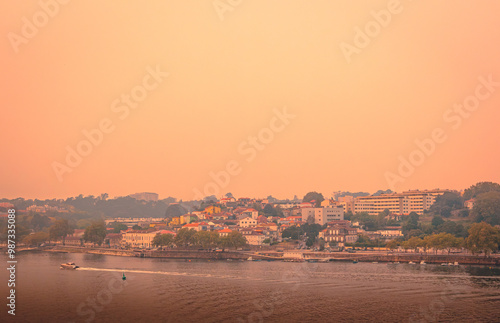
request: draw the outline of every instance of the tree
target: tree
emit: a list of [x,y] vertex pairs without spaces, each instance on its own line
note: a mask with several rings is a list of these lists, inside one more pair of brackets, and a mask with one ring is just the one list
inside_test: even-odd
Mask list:
[[193,238],[196,232],[194,229],[182,228],[177,233],[174,239],[174,243],[179,247],[182,246],[186,246],[194,243],[194,238]]
[[246,245],[247,244],[247,240],[246,239],[241,233],[236,231],[233,231],[226,236],[221,238],[219,244],[224,248],[232,248],[230,247],[237,248],[242,247]]
[[459,223],[457,224],[456,222],[452,221],[445,221],[445,222],[437,227],[436,230],[439,233],[443,232],[452,234],[458,237],[460,237],[464,238],[467,236],[467,232],[463,225]]
[[128,226],[122,223],[118,222],[113,222],[112,226],[113,230],[113,233],[119,233],[123,230],[127,230],[128,228]]
[[92,242],[94,245],[96,244],[100,246],[103,243],[107,233],[106,228],[104,222],[100,221],[98,222],[93,222],[90,226],[86,228],[83,237],[84,241],[88,242]]
[[36,245],[38,246],[43,243],[49,239],[49,234],[46,232],[41,231],[29,235],[24,238],[23,241],[25,244],[30,245]]
[[322,238],[320,239],[319,240],[319,251],[323,251],[325,249],[325,245],[326,243],[324,239]]
[[423,241],[421,238],[417,237],[411,237],[407,242],[409,249],[414,249],[412,250],[418,251],[418,248],[423,246]]
[[170,218],[177,217],[183,215],[187,213],[187,210],[179,204],[177,203],[173,203],[168,206],[165,212],[165,217],[172,219]]
[[432,246],[438,250],[442,249],[446,249],[448,251],[448,255],[450,253],[451,249],[460,247],[462,244],[462,239],[458,238],[451,234],[442,232],[442,233],[437,234],[432,236],[431,240]]
[[140,226],[136,224],[137,225],[135,225],[131,228],[134,230],[142,230],[142,226],[141,228]]
[[391,250],[397,249],[400,245],[401,242],[395,239],[390,241],[386,244],[386,247],[390,249]]
[[217,246],[219,243],[219,236],[217,232],[201,231],[199,231],[194,234],[192,239],[194,244],[203,248],[209,248]]
[[473,209],[471,211],[471,215],[475,222],[485,222],[492,225],[500,225],[500,192],[494,191],[485,193],[479,194],[476,198]]
[[380,214],[376,215],[371,215],[365,212],[360,212],[351,217],[351,221],[356,221],[360,223],[360,225],[363,225],[366,230],[370,231],[374,231],[379,229],[385,226],[387,220],[385,218],[385,213],[381,212]]
[[304,202],[310,202],[314,200],[316,204],[315,206],[317,207],[321,206],[321,202],[324,201],[324,198],[322,194],[314,191],[313,192],[309,192],[304,196],[303,201]]
[[463,206],[463,199],[458,192],[446,192],[441,195],[436,197],[436,201],[432,204],[429,210],[433,214],[442,216],[443,217],[450,217],[453,210],[461,209]]
[[437,215],[432,218],[432,222],[431,222],[434,227],[437,227],[445,222],[441,216],[437,216]]
[[413,237],[419,237],[424,236],[424,232],[420,229],[414,229],[410,230],[407,234],[408,239],[412,238]]
[[295,226],[291,226],[282,231],[282,237],[285,238],[290,238],[293,240],[298,240],[303,233],[303,232],[300,227]]
[[157,247],[160,246],[168,246],[172,244],[174,240],[174,236],[171,234],[161,234],[159,233],[153,238],[152,245]]
[[32,218],[30,222],[31,226],[35,231],[39,231],[45,228],[50,226],[50,220],[47,216],[43,216],[37,213],[35,213]]
[[483,193],[494,191],[500,192],[500,184],[492,182],[479,182],[464,191],[463,198],[466,200],[468,200],[476,197]]
[[273,204],[266,204],[266,205],[263,210],[263,211],[266,216],[276,216],[277,214],[276,210],[275,209],[272,205]]
[[74,229],[70,227],[69,223],[67,219],[59,219],[61,220],[57,220],[50,228],[49,231],[49,235],[51,239],[55,240],[62,239],[63,245],[65,245],[65,240],[66,236],[73,233]]
[[418,225],[419,215],[415,212],[411,212],[408,216],[405,222],[402,227],[403,232],[407,235],[409,231],[414,230],[419,228]]
[[484,222],[472,224],[469,230],[469,235],[466,240],[465,244],[468,250],[470,250],[473,254],[478,253],[484,253],[485,257],[493,251],[498,249],[498,246],[500,242],[500,234],[499,230]]
[[76,222],[76,227],[79,229],[84,229],[92,224],[93,223],[89,220],[85,219],[81,219]]
[[265,244],[270,244],[271,243],[271,239],[269,238],[265,238],[267,239],[264,239],[262,243]]

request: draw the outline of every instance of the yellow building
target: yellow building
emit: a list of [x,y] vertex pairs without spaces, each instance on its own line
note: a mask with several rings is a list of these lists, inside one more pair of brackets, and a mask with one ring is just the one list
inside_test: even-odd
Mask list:
[[169,223],[170,226],[174,226],[179,225],[181,224],[180,217],[173,217]]
[[162,222],[152,222],[154,223],[150,223],[149,226],[149,227],[153,228],[157,228],[162,227],[166,225],[166,223]]
[[204,210],[205,213],[208,214],[220,213],[221,212],[221,208],[216,206],[210,205],[211,206],[207,206]]

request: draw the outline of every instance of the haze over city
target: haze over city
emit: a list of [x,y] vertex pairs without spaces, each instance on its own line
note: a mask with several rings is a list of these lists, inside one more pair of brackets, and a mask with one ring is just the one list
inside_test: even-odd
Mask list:
[[[388,19],[376,14],[391,7],[390,2],[320,1],[313,3],[280,0],[275,2],[245,1],[229,10],[219,11],[210,0],[194,7],[190,2],[134,1],[115,6],[110,2],[71,2],[60,6],[58,12],[34,31],[25,26],[41,9],[37,2],[3,2],[0,28],[2,35],[0,68],[2,149],[0,197],[61,198],[83,194],[122,196],[135,192],[148,191],[190,200],[209,183],[234,160],[234,174],[216,196],[231,192],[236,196],[292,198],[314,190],[329,196],[335,190],[375,192],[380,189],[462,189],[481,181],[500,182],[500,134],[498,130],[500,94],[499,33],[499,2],[444,2],[434,3],[401,1]],[[397,167],[420,147],[414,141],[430,139],[436,127],[442,130],[440,141],[415,169],[402,177]],[[95,137],[96,144],[83,148],[91,151],[67,171],[68,148],[74,150],[87,138],[83,132],[98,129],[103,119],[109,131]],[[460,110],[453,106],[479,94],[479,102],[474,111]],[[286,110],[292,117],[271,127],[273,117]],[[365,27],[378,19],[385,25],[367,35]],[[404,179],[391,184],[386,177],[389,172]],[[124,104],[124,97],[132,96],[132,104]],[[133,92],[139,86],[146,88],[146,92]]]

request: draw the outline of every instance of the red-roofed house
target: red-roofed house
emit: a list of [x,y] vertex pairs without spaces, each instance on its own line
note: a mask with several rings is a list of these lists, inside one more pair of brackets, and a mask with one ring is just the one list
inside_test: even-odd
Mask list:
[[193,229],[196,231],[201,231],[201,226],[200,228],[199,223],[188,223],[190,224],[186,224],[182,226],[182,228]]
[[227,229],[219,230],[217,231],[220,237],[228,236],[232,231],[231,229],[225,228]]
[[314,207],[315,205],[315,203],[309,202],[303,202],[298,205],[301,208],[307,208]]
[[258,215],[257,222],[260,223],[267,223],[268,221],[267,217],[266,217],[263,215],[259,216]]

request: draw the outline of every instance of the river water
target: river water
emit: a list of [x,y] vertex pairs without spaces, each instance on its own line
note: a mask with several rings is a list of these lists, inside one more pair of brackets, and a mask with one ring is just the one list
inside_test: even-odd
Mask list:
[[[16,281],[16,317],[7,314],[8,307],[4,305],[0,314],[0,322],[434,322],[500,322],[500,269],[468,266],[446,267],[431,265],[352,263],[308,263],[213,261],[149,259],[83,254],[37,253],[25,253],[17,256]],[[6,303],[8,295],[8,271],[4,269],[0,273],[2,300]],[[74,262],[82,267],[77,270],[59,270],[59,263]],[[7,268],[7,257],[1,256],[0,260]],[[121,280],[124,273],[127,280]]]

